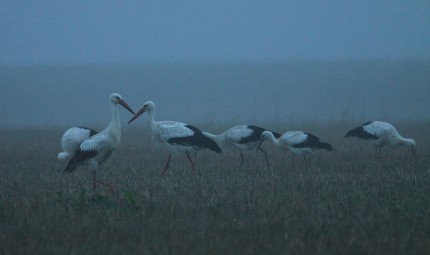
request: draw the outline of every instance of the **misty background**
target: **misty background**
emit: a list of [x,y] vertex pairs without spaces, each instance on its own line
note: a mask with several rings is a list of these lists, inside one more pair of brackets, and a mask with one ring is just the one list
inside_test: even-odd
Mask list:
[[[263,125],[267,123],[338,123],[346,121],[358,124],[368,120],[407,121],[430,121],[430,1],[424,1],[215,1],[48,1],[0,1],[0,128],[7,128],[88,126],[102,129],[110,119],[109,94],[119,92],[133,109],[138,110],[146,100],[153,100],[157,105],[156,120],[176,120],[194,124],[252,124]],[[132,116],[120,108],[123,124]]]

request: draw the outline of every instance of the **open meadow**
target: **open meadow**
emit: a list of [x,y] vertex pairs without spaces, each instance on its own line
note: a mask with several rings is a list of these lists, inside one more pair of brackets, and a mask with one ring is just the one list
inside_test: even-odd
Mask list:
[[[407,148],[383,149],[382,160],[375,160],[370,145],[355,139],[346,139],[340,148],[342,137],[351,125],[293,127],[312,132],[333,145],[337,152],[320,151],[308,156],[306,160],[297,157],[292,165],[292,154],[275,150],[269,143],[263,144],[269,153],[271,168],[267,170],[262,153],[247,152],[243,169],[239,169],[239,152],[231,150],[220,155],[204,151],[195,156],[197,175],[193,176],[185,155],[174,155],[170,169],[165,176],[160,177],[167,155],[166,150],[152,146],[147,130],[123,125],[122,141],[119,147],[98,172],[99,179],[117,187],[116,193],[103,186],[98,186],[96,192],[91,191],[90,170],[81,167],[71,174],[61,173],[66,163],[57,161],[63,129],[0,129],[0,254],[258,254],[430,254],[430,122],[397,126],[401,134],[416,139],[418,155],[414,159]],[[201,127],[216,133],[224,128]],[[286,127],[265,126],[283,132]]]

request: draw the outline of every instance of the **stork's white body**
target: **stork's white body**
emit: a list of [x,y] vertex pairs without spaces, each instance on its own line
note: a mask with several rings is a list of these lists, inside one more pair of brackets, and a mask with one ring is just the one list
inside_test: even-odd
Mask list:
[[[96,155],[88,158],[80,163],[81,165],[85,165],[89,166],[93,168],[93,170],[97,170],[99,165],[101,165],[111,154],[117,147],[120,143],[121,139],[121,129],[118,117],[118,122],[114,121],[106,128],[99,133],[91,137],[86,140],[79,146],[79,150],[84,153],[96,152]],[[114,110],[117,112],[117,109]]]
[[63,151],[58,154],[58,159],[61,160],[70,159],[68,158],[72,157],[82,143],[84,141],[94,134],[97,134],[97,131],[94,130],[89,128],[81,127],[73,127],[68,129],[64,132],[64,133],[61,139],[61,146],[63,150]]
[[363,139],[369,141],[375,148],[375,156],[380,159],[382,147],[386,145],[396,146],[407,146],[411,148],[413,155],[415,151],[416,142],[412,139],[402,137],[395,127],[391,124],[386,122],[380,121],[374,121],[365,123],[358,127],[348,131],[345,137],[355,137]]
[[199,149],[198,147],[191,144],[187,145],[176,144],[172,144],[167,141],[171,140],[169,139],[178,138],[190,137],[196,134],[194,131],[187,127],[187,124],[179,122],[171,121],[153,121],[153,112],[150,112],[150,127],[153,140],[156,144],[166,146],[168,150],[174,153],[180,153],[193,152]]
[[202,132],[207,136],[215,140],[221,148],[225,148],[232,147],[237,149],[240,151],[255,150],[259,144],[262,132],[266,131],[265,129],[254,126],[246,125],[238,125],[240,126],[235,126],[218,135],[215,135],[208,132]]
[[297,155],[302,156],[310,153],[318,149],[321,149],[325,147],[321,146],[326,142],[324,142],[318,138],[317,139],[319,140],[320,144],[312,144],[310,140],[311,138],[310,134],[306,133],[303,131],[288,131],[281,136],[281,140],[285,142],[289,150],[293,153]]
[[[215,135],[208,132],[202,132],[207,136],[217,142],[217,143],[222,149],[227,148],[234,148],[240,151],[241,160],[240,163],[240,167],[244,166],[243,165],[243,151],[254,150],[258,148],[262,134],[266,129],[259,127],[251,125],[238,125],[240,126],[235,126],[218,135]],[[265,156],[267,167],[269,167],[269,163],[267,153],[263,149],[259,148],[259,149]],[[281,135],[277,133],[272,132],[277,138]]]
[[321,149],[325,149],[329,151],[334,150],[332,146],[326,142],[314,135],[303,131],[289,131],[282,134],[277,140],[271,132],[263,132],[262,137],[262,142],[266,139],[270,140],[273,145],[278,148],[284,151],[290,150],[294,154],[300,156],[304,156],[314,151]]

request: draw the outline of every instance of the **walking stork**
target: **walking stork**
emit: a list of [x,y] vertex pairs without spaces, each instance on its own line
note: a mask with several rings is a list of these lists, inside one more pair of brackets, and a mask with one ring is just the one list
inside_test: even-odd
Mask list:
[[222,152],[221,148],[211,139],[203,135],[202,131],[196,127],[188,124],[174,121],[155,121],[154,118],[156,108],[155,103],[151,101],[146,101],[143,106],[128,122],[129,124],[145,112],[148,112],[150,128],[151,129],[153,141],[160,144],[164,144],[170,152],[166,161],[165,167],[161,175],[164,175],[170,166],[171,157],[172,153],[176,153],[180,152],[185,153],[191,165],[193,173],[195,174],[195,169],[194,164],[188,152],[195,152],[205,148],[215,152],[220,153]]
[[351,130],[346,133],[345,138],[350,137],[355,137],[363,139],[369,141],[375,148],[375,158],[381,158],[381,151],[383,146],[387,145],[396,146],[406,146],[410,148],[413,155],[415,154],[415,150],[416,144],[415,140],[409,138],[405,138],[401,136],[395,127],[391,124],[386,122],[380,121],[374,121],[370,122],[367,122],[358,127]]
[[[263,153],[265,157],[267,168],[269,168],[269,162],[267,152],[258,146],[261,139],[262,133],[267,130],[263,128],[257,126],[249,125],[238,125],[240,126],[235,126],[218,135],[215,135],[208,132],[204,132],[202,133],[211,138],[218,143],[218,144],[222,149],[230,147],[233,147],[240,151],[240,168],[242,168],[244,159],[243,152],[250,150],[257,150]],[[281,135],[278,133],[270,131],[274,136],[274,137],[279,138]]]

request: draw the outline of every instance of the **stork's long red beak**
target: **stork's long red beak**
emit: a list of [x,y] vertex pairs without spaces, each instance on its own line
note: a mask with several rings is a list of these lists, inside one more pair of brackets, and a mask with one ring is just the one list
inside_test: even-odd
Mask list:
[[130,113],[135,114],[135,113],[126,102],[120,99],[118,102],[118,104],[119,104],[129,111]]
[[136,119],[145,112],[145,108],[144,107],[140,109],[128,122],[128,124],[129,124]]

